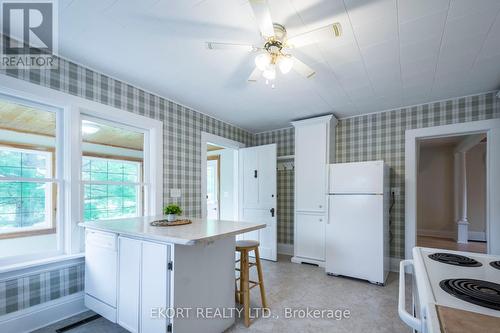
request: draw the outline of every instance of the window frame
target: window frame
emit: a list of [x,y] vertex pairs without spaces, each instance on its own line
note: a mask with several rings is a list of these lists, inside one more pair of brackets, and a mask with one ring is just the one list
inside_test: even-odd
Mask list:
[[[31,180],[35,181],[50,182],[56,184],[57,190],[56,205],[57,209],[54,215],[55,220],[53,224],[56,236],[56,250],[49,251],[33,254],[24,254],[17,256],[0,258],[0,266],[16,264],[32,260],[36,260],[59,256],[65,253],[65,248],[64,239],[66,230],[63,222],[65,206],[64,195],[64,172],[62,155],[65,148],[63,135],[64,133],[64,115],[63,108],[47,104],[41,101],[36,101],[31,98],[27,98],[22,95],[11,94],[0,89],[0,99],[13,103],[19,104],[45,111],[55,113],[56,117],[55,140],[53,157],[56,163],[54,165],[55,171],[51,178],[32,178]],[[50,233],[41,231],[30,235],[27,233],[20,233],[18,238],[37,236]],[[5,182],[13,181],[12,177],[2,177],[0,181]],[[9,235],[12,237],[5,237],[0,239],[14,239],[13,235]]]
[[58,182],[58,192],[57,227],[59,231],[58,244],[59,251],[47,253],[4,258],[0,258],[0,272],[22,269],[46,261],[64,261],[82,255],[84,250],[84,229],[78,225],[82,220],[80,184],[81,178],[81,143],[80,122],[82,117],[90,116],[109,122],[114,126],[118,124],[144,130],[147,135],[145,137],[143,157],[144,193],[144,215],[154,216],[162,214],[163,198],[163,122],[157,119],[144,116],[63,92],[15,78],[0,73],[0,97],[11,101],[29,106],[57,112],[56,143],[56,153],[61,155],[56,164],[56,178]]

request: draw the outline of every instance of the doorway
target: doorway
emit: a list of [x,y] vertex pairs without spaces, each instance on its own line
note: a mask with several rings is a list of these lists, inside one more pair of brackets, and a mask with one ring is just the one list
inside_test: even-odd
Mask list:
[[206,147],[207,151],[206,172],[206,206],[207,208],[206,215],[208,219],[221,220],[233,220],[237,213],[237,193],[238,183],[237,174],[238,170],[237,157],[237,150],[233,148],[207,143]]
[[487,253],[486,206],[487,142],[486,133],[476,133],[478,134],[447,136],[436,138],[425,138],[418,141],[417,204],[417,246],[470,252]]
[[405,135],[405,237],[405,258],[412,259],[412,250],[417,244],[417,187],[418,165],[418,153],[421,140],[425,139],[440,138],[452,136],[470,135],[486,133],[486,145],[486,223],[486,233],[487,241],[486,245],[488,254],[500,255],[500,239],[496,235],[500,234],[500,148],[500,119],[491,119],[446,125],[406,130]]
[[238,221],[238,210],[239,206],[238,193],[239,180],[238,175],[238,163],[239,149],[244,148],[245,144],[222,137],[208,133],[202,131],[201,136],[201,218],[229,220]]

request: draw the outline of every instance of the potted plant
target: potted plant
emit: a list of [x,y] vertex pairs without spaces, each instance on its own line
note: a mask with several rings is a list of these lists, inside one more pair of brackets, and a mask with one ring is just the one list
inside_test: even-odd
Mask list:
[[172,222],[176,220],[178,215],[182,214],[182,210],[179,205],[175,204],[170,204],[165,207],[164,208],[164,212],[166,216],[168,222]]

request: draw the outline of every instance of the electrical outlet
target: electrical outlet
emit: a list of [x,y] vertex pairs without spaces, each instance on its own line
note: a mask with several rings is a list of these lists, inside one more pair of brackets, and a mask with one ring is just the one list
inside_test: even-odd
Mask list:
[[391,188],[391,193],[395,194],[393,195],[395,196],[399,196],[400,194],[400,188],[398,187],[395,187]]

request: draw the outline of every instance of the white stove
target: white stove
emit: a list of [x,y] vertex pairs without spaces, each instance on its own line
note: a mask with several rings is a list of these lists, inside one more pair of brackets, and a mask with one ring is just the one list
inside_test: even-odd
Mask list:
[[[413,251],[413,260],[403,260],[400,265],[399,308],[399,315],[404,322],[418,332],[429,333],[441,332],[436,306],[445,306],[450,308],[468,311],[495,317],[500,317],[500,269],[499,265],[500,256],[495,256],[466,252],[451,251],[439,249],[415,247]],[[413,314],[408,313],[405,309],[405,267],[413,266],[414,278],[416,282],[413,286],[412,294],[413,302]]]

